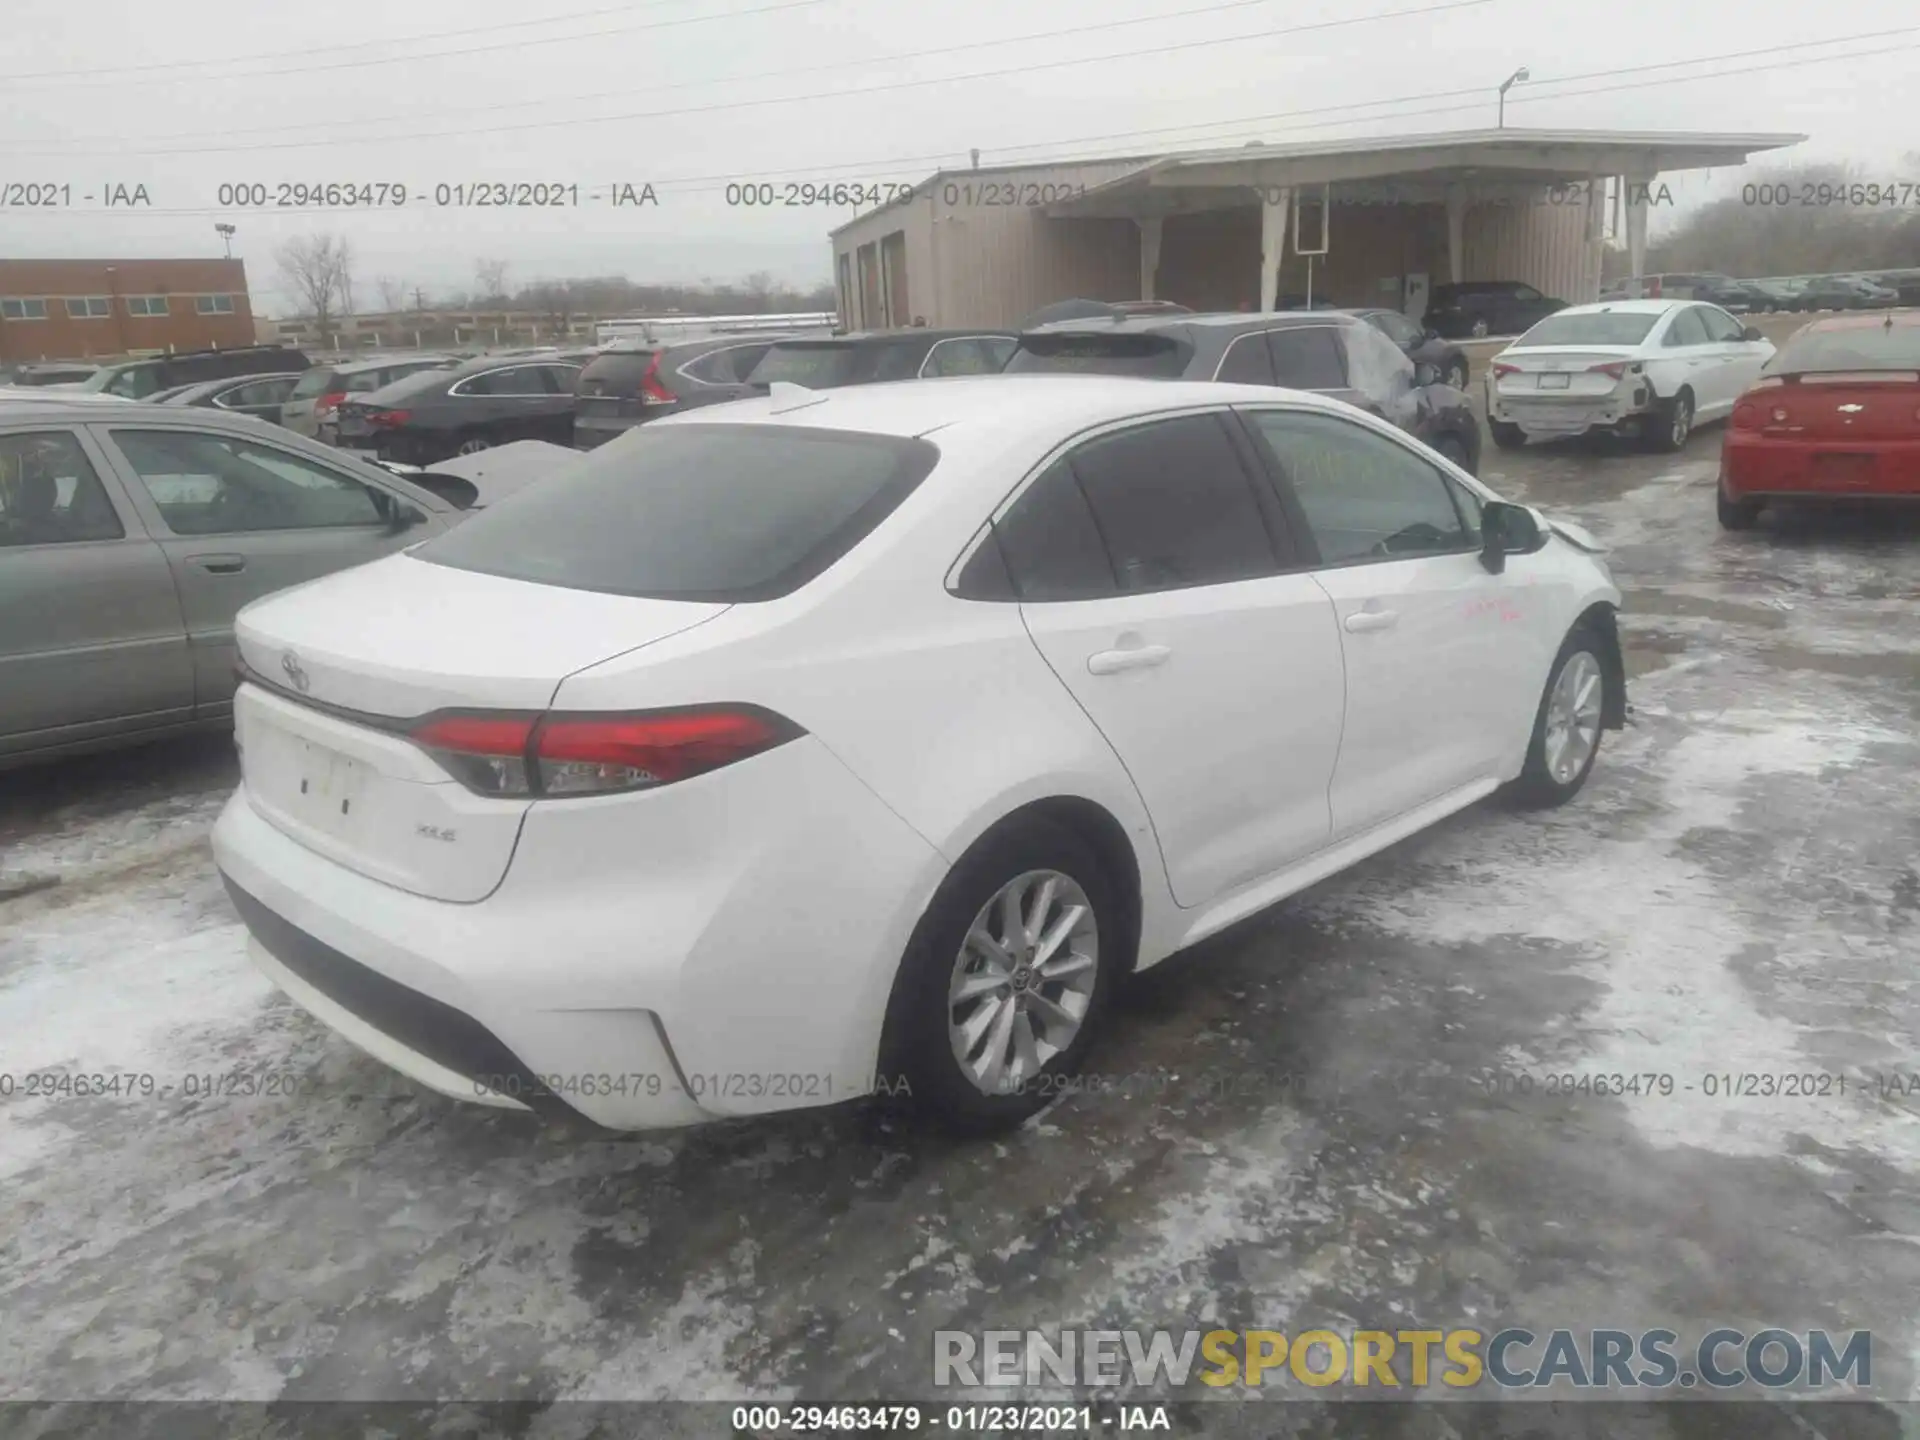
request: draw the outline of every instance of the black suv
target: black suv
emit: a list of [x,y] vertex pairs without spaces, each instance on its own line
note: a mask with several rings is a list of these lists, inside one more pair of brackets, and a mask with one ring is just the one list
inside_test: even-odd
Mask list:
[[758,391],[781,380],[814,389],[917,378],[998,373],[1013,351],[1018,337],[1012,333],[965,329],[913,328],[893,331],[854,333],[834,337],[776,342],[748,375],[746,384]]
[[1023,333],[1005,373],[1086,373],[1268,385],[1329,394],[1387,419],[1469,473],[1478,472],[1480,433],[1466,394],[1443,383],[1434,367],[1414,362],[1373,326],[1344,312],[1315,312],[1126,318],[1064,322]]
[[1518,336],[1548,315],[1567,307],[1567,301],[1546,296],[1532,286],[1516,281],[1479,281],[1434,286],[1422,322],[1441,336],[1450,339],[1513,335]]
[[651,343],[641,340],[618,340],[588,364],[579,377],[572,441],[577,449],[590,450],[639,424],[687,409],[757,394],[745,379],[776,341],[799,337],[800,332],[711,337],[683,343]]
[[272,375],[303,372],[312,366],[308,357],[299,350],[280,346],[251,346],[177,353],[103,367],[76,388],[85,392],[106,393],[131,399],[144,399],[161,391],[206,381],[252,375]]

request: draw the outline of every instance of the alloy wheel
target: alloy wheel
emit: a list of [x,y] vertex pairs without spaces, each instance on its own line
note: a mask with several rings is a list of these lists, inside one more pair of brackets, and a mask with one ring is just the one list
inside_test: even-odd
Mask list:
[[1557,784],[1567,785],[1579,776],[1598,743],[1605,681],[1598,660],[1589,652],[1581,650],[1568,657],[1557,678],[1548,702],[1543,752],[1546,770]]
[[1670,423],[1670,435],[1673,448],[1677,450],[1683,447],[1690,433],[1692,417],[1692,404],[1683,396],[1677,398],[1672,408]]
[[470,437],[459,444],[456,454],[469,455],[479,453],[492,447],[491,442],[481,437]]
[[951,973],[948,998],[948,1030],[953,1053],[967,1079],[985,1095],[1016,1094],[1037,1078],[1046,1065],[1073,1044],[1092,1005],[1099,972],[1099,934],[1095,911],[1084,889],[1066,873],[1033,869],[1010,880],[980,909],[962,942]]

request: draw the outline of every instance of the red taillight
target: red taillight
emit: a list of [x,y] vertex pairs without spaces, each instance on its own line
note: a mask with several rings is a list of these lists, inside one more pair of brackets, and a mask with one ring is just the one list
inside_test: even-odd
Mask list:
[[336,411],[345,398],[347,392],[330,392],[321,396],[315,403],[315,418],[325,418],[332,415]]
[[677,396],[665,386],[659,375],[660,352],[654,352],[639,384],[639,397],[645,404],[672,404],[677,402]]
[[1501,378],[1508,375],[1519,373],[1520,367],[1510,364],[1499,362],[1494,362],[1491,367],[1492,373],[1495,378]]
[[1626,373],[1630,363],[1626,361],[1617,361],[1597,364],[1588,367],[1589,373],[1601,373],[1617,380],[1622,378]]
[[368,423],[375,427],[393,427],[406,424],[410,419],[410,411],[394,409],[368,411],[365,417]]
[[1757,406],[1743,399],[1734,409],[1730,418],[1730,424],[1733,429],[1748,430],[1758,428],[1760,423],[1760,412]]
[[412,738],[468,787],[484,794],[533,798],[606,794],[662,786],[712,771],[774,747],[804,732],[782,717],[756,707],[732,705],[627,714],[563,714],[543,717],[523,714],[454,714],[431,719],[412,732]]

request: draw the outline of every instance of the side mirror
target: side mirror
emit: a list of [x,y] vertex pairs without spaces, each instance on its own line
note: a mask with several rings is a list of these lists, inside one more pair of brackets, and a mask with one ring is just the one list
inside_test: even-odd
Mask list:
[[1747,343],[1763,341],[1765,337],[1757,327],[1748,326],[1743,329],[1742,336],[1742,341]]
[[1530,554],[1544,543],[1542,533],[1531,511],[1521,506],[1495,501],[1486,503],[1482,512],[1483,543],[1480,558],[1483,567],[1491,574],[1503,574],[1508,554]]
[[1421,387],[1431,386],[1438,384],[1441,378],[1439,370],[1429,362],[1416,362],[1414,366],[1414,385]]
[[388,525],[389,533],[398,534],[426,522],[426,517],[424,513],[413,506],[397,499],[394,503],[394,511]]

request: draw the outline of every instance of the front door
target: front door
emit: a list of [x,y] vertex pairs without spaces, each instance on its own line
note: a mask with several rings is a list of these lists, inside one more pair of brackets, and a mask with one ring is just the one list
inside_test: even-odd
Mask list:
[[1249,409],[1246,418],[1268,448],[1281,482],[1298,507],[1319,554],[1315,578],[1334,602],[1344,658],[1345,726],[1329,798],[1335,840],[1367,830],[1478,780],[1494,777],[1513,752],[1514,736],[1531,724],[1536,697],[1529,693],[1545,671],[1538,632],[1545,607],[1519,566],[1493,576],[1479,562],[1477,501],[1414,447],[1352,420],[1301,411]]
[[143,512],[173,575],[193,658],[195,705],[201,714],[219,714],[230,701],[235,685],[234,616],[242,605],[272,592],[380,557],[426,537],[427,530],[394,524],[401,507],[414,508],[395,494],[281,448],[212,431],[103,426],[95,428]]
[[1046,469],[995,524],[1033,642],[1130,772],[1151,818],[1175,899],[1194,907],[1271,874],[1326,845],[1330,826],[1327,790],[1338,748],[1343,705],[1340,643],[1331,602],[1310,575],[1294,569],[1292,537],[1242,435],[1218,412],[1126,424],[1082,442]]

